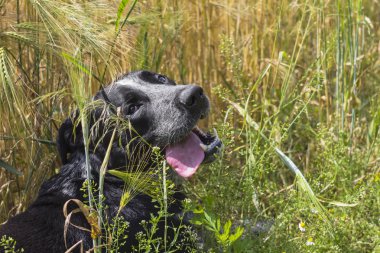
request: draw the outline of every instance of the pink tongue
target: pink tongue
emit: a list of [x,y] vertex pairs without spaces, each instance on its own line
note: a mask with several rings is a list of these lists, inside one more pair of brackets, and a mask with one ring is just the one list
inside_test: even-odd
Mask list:
[[170,146],[166,148],[166,159],[169,165],[181,176],[186,178],[192,176],[196,171],[203,160],[205,155],[203,150],[200,146],[201,141],[197,135],[191,132],[187,138],[181,142]]

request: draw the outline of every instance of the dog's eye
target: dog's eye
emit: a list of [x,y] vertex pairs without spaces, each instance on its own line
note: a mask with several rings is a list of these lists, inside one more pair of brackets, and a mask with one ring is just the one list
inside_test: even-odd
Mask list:
[[167,78],[165,76],[161,75],[157,75],[156,78],[160,83],[166,83],[167,82]]
[[132,104],[130,105],[129,105],[127,109],[127,113],[125,114],[129,115],[133,115],[141,106],[140,104]]

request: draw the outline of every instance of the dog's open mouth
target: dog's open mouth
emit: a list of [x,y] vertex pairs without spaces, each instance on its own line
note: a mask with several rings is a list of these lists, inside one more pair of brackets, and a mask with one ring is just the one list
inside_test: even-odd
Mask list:
[[191,176],[196,172],[202,162],[203,163],[212,162],[220,152],[222,147],[222,143],[214,128],[214,134],[204,133],[201,129],[196,126],[181,142],[174,144],[168,146],[165,151],[165,156],[168,163],[181,177],[187,178]]

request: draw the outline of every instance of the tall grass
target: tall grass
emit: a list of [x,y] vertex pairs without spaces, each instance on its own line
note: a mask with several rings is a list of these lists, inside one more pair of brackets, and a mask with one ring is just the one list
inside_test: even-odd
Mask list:
[[[380,4],[375,1],[350,0],[346,1],[293,1],[289,0],[273,1],[222,0],[197,2],[191,1],[90,1],[57,1],[47,0],[9,1],[0,2],[0,105],[1,117],[0,126],[0,179],[0,222],[24,210],[35,197],[41,183],[60,169],[54,145],[57,128],[64,118],[77,108],[83,110],[93,93],[106,84],[118,73],[143,68],[163,73],[182,83],[198,83],[205,89],[212,102],[212,113],[206,121],[200,123],[204,128],[217,127],[226,147],[222,158],[212,165],[203,167],[197,176],[184,185],[189,197],[200,203],[210,218],[229,220],[235,225],[245,225],[244,238],[231,246],[238,252],[371,252],[380,244],[378,215],[380,206],[379,145],[380,108],[379,103],[379,66]],[[205,232],[205,247],[219,247],[212,234]],[[285,164],[296,164],[305,189],[300,188],[299,179]],[[273,225],[257,236],[253,236],[260,222]],[[278,156],[291,160],[284,164]],[[327,218],[333,228],[325,228]],[[303,233],[299,227],[301,223],[306,228]],[[141,187],[146,188],[145,184],[137,180]],[[82,123],[86,130],[86,121],[84,117]],[[126,192],[136,192],[133,187]]]

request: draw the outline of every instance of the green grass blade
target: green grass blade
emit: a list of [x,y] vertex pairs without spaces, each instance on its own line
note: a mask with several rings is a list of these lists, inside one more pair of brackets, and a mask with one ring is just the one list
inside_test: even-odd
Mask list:
[[1,159],[0,160],[0,167],[4,168],[4,169],[13,174],[18,175],[22,175],[22,173],[20,172],[15,168]]
[[128,20],[138,0],[134,0],[126,16],[123,21],[122,25],[120,26],[119,31],[122,29]]
[[129,0],[122,0],[119,5],[117,13],[117,17],[115,26],[115,30],[118,31],[119,29],[120,20],[123,12],[124,11],[126,7],[129,2]]
[[275,147],[275,152],[280,158],[286,167],[288,167],[296,176],[296,184],[298,188],[312,204],[314,209],[315,209],[320,216],[328,225],[331,229],[331,226],[330,221],[324,208],[316,196],[306,179],[298,168],[290,158],[283,153],[280,149],[276,148]]
[[71,63],[75,65],[79,70],[90,76],[91,75],[91,71],[87,68],[86,67],[81,61],[70,55],[64,52],[61,53],[62,57],[63,57]]
[[[290,158],[284,154],[281,150],[276,147],[273,147],[276,153],[284,164],[288,168],[295,174],[296,178],[296,184],[300,190],[311,203],[315,209],[319,214],[324,221],[331,227],[328,216],[327,216],[326,212],[321,204],[315,195],[309,184],[301,172]],[[236,103],[229,101],[232,105],[244,119],[245,123],[246,123],[252,127],[257,131],[259,131],[259,133],[263,138],[271,143],[270,139],[269,139],[261,132],[258,124],[249,116],[247,112],[243,107]]]

